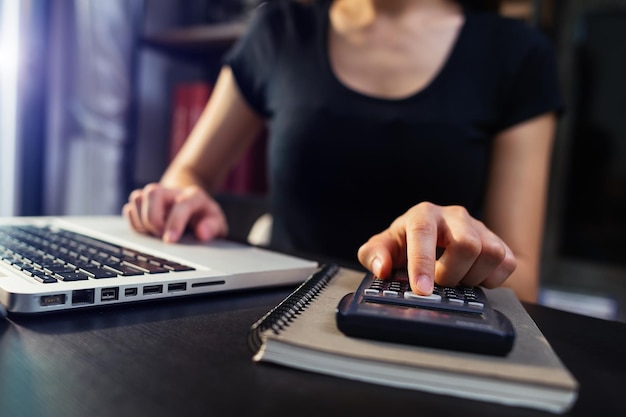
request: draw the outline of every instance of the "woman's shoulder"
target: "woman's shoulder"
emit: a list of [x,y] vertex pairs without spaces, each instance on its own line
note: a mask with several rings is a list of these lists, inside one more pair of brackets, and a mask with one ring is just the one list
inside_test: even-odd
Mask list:
[[250,46],[264,54],[273,56],[286,45],[287,41],[302,42],[302,38],[309,38],[318,31],[315,29],[320,27],[321,8],[324,2],[303,2],[291,0],[273,0],[260,3],[253,11],[248,22],[246,33],[235,49]]

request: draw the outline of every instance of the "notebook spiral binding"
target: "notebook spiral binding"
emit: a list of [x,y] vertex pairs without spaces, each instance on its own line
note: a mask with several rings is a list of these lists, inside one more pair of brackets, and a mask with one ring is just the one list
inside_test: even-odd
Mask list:
[[335,264],[322,265],[322,266],[299,286],[288,296],[276,306],[251,326],[248,336],[248,343],[253,352],[258,351],[262,345],[261,334],[268,329],[272,329],[274,333],[278,334],[283,329],[288,326],[291,321],[304,310],[313,299],[320,293],[330,280],[338,271],[341,268]]

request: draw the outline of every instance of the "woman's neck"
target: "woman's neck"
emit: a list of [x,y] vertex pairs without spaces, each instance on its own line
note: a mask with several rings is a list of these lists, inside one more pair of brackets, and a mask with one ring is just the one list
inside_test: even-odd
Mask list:
[[335,25],[346,30],[364,29],[373,25],[378,21],[383,20],[402,22],[402,21],[429,20],[454,14],[458,14],[461,8],[458,2],[454,0],[335,0],[331,8],[331,19]]
[[355,91],[375,97],[396,99],[410,96],[426,87],[442,69],[451,53],[464,21],[463,8],[454,0],[335,0],[330,8],[329,49],[329,59],[335,76],[344,84]]

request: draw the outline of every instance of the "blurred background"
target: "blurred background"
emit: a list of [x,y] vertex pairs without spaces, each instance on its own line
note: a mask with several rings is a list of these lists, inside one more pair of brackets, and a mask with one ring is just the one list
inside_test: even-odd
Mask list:
[[[118,214],[130,190],[158,180],[208,100],[223,55],[242,33],[258,1],[249,0],[0,0],[0,216]],[[542,272],[542,304],[607,319],[626,321],[626,95],[626,0],[503,0],[499,11],[543,31],[553,42],[557,52],[566,111],[559,123],[552,170]],[[257,216],[265,210],[264,135],[231,174],[220,195],[230,216],[239,219],[233,230],[243,236]]]

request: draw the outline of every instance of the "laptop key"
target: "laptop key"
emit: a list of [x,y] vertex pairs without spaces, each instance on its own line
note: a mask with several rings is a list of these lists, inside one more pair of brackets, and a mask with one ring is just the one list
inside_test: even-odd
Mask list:
[[92,267],[86,266],[80,268],[80,271],[85,273],[91,277],[96,279],[109,278],[117,277],[118,275],[116,272],[102,268],[98,267]]
[[63,272],[59,273],[55,273],[54,277],[60,279],[64,281],[74,281],[87,280],[88,276],[85,274],[78,272]]
[[49,275],[42,272],[36,272],[32,274],[32,275],[34,279],[42,283],[48,284],[49,283],[55,283],[59,281]]
[[60,266],[54,266],[47,267],[43,270],[51,275],[58,274],[67,273],[71,273],[76,272],[76,268],[65,266],[67,265],[64,265]]
[[140,275],[144,275],[144,272],[121,263],[108,263],[103,265],[104,268],[109,269],[115,272],[119,275],[127,276]]
[[163,266],[163,267],[170,270],[178,272],[187,271],[191,271],[195,270],[195,268],[177,263],[173,262],[168,262],[161,265]]
[[151,274],[160,273],[166,273],[170,271],[170,270],[148,262],[135,259],[131,260],[127,259],[122,263],[137,268],[143,271]]

